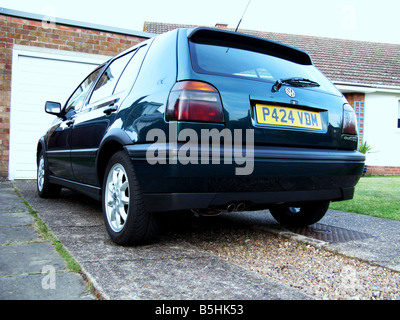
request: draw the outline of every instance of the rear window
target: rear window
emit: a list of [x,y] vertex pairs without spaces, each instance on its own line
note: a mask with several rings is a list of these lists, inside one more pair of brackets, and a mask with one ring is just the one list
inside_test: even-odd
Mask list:
[[286,79],[294,77],[305,78],[316,82],[321,86],[317,87],[308,87],[305,89],[324,91],[337,95],[341,95],[334,85],[312,64],[304,64],[298,63],[279,57],[263,53],[245,49],[204,43],[197,43],[190,41],[190,48],[192,63],[194,70],[199,73],[212,74],[234,77],[237,77],[273,83],[280,79]]

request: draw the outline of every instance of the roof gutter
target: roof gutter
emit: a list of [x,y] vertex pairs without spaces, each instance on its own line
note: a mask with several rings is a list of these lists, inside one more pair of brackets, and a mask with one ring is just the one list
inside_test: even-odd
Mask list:
[[[138,31],[102,25],[85,22],[81,22],[73,20],[65,19],[61,18],[51,17],[51,22],[57,24],[75,27],[95,30],[108,32],[126,35],[145,38],[148,39],[156,36],[156,34],[148,33],[149,32]],[[46,22],[49,20],[49,17],[44,15],[26,12],[4,8],[0,7],[0,14],[21,18]]]
[[376,92],[387,93],[391,93],[400,94],[400,87],[398,86],[392,86],[373,84],[367,84],[355,83],[339,81],[332,81],[335,85],[340,91],[345,93],[348,92],[372,93]]

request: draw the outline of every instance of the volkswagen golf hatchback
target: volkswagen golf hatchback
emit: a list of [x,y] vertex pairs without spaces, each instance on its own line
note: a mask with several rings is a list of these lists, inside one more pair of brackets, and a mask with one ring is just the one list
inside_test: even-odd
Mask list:
[[57,117],[52,126],[40,140],[37,147],[37,186],[40,197],[51,197],[59,194],[61,188],[69,188],[83,193],[102,202],[105,225],[112,240],[120,245],[132,245],[153,242],[157,235],[157,218],[160,212],[192,210],[201,214],[216,214],[222,211],[235,211],[269,209],[277,221],[285,225],[303,226],[315,223],[323,217],[327,210],[330,202],[351,199],[364,166],[364,156],[357,151],[358,135],[354,111],[334,85],[314,66],[310,57],[306,52],[273,41],[238,33],[208,28],[174,30],[143,42],[113,58],[97,68],[83,80],[63,106],[56,102],[46,102],[45,111]]

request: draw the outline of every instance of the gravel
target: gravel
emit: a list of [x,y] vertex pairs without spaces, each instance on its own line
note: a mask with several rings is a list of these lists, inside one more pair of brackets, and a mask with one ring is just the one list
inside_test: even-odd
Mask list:
[[214,219],[211,224],[199,222],[182,232],[178,232],[175,236],[225,260],[281,282],[319,300],[400,300],[400,273],[362,261],[320,248],[307,242],[301,241],[270,233],[260,228],[253,228],[248,226],[228,225],[223,220],[218,223]]

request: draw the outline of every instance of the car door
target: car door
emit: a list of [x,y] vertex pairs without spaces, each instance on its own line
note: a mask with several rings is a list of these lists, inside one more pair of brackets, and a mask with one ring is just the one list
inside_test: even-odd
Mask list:
[[92,185],[99,185],[95,163],[99,146],[107,130],[115,119],[117,110],[121,103],[128,93],[128,90],[116,90],[119,80],[127,65],[138,50],[134,50],[113,60],[99,78],[84,106],[74,119],[73,129],[71,139],[71,163],[74,174],[75,180],[81,183]]
[[102,65],[94,71],[77,87],[64,106],[61,117],[57,119],[53,126],[49,131],[46,137],[47,145],[46,155],[48,160],[49,170],[51,174],[61,178],[72,180],[75,178],[74,177],[70,161],[71,140],[74,120],[78,111],[82,106],[89,91],[90,90],[102,69]]

